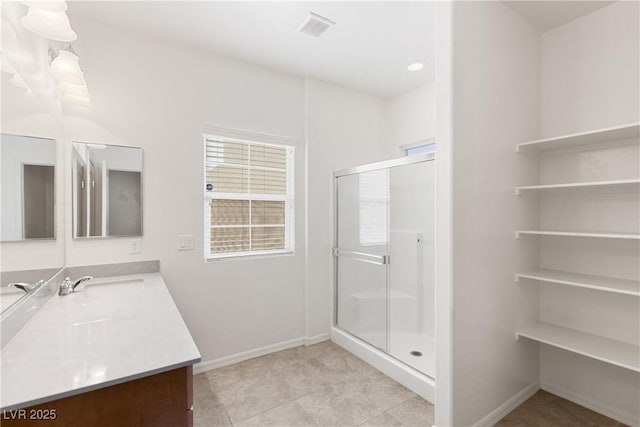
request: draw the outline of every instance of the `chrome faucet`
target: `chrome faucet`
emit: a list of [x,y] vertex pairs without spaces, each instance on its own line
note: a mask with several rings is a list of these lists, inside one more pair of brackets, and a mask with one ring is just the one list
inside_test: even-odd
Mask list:
[[9,287],[13,287],[21,290],[25,292],[26,293],[30,293],[34,291],[37,287],[44,283],[44,280],[41,280],[34,284],[23,283],[21,282],[11,283],[7,286]]
[[93,276],[85,276],[81,278],[73,281],[67,276],[60,285],[58,295],[62,296],[74,293],[77,286],[86,281],[93,279]]

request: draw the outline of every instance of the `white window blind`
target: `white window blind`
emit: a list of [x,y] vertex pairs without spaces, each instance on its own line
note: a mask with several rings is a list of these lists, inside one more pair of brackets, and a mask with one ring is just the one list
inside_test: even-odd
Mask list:
[[387,244],[388,213],[389,203],[388,178],[388,172],[385,168],[384,170],[379,170],[364,172],[359,175],[359,234],[360,244],[364,246],[369,246]]
[[220,136],[205,135],[205,254],[207,258],[223,258],[289,252],[293,251],[293,223],[294,195],[293,181],[294,147],[290,146],[228,138]]

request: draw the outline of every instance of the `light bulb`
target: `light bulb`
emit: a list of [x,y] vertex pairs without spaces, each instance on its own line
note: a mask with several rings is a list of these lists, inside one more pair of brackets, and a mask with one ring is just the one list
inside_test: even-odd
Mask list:
[[53,11],[47,10],[30,5],[27,15],[21,18],[21,24],[28,30],[47,39],[64,42],[71,42],[77,39],[77,35],[70,26],[69,20],[65,12]]
[[79,65],[79,60],[77,56],[70,51],[60,50],[57,57],[51,62],[51,71],[54,77],[61,83],[67,83],[81,86],[86,84],[83,77],[83,73]]

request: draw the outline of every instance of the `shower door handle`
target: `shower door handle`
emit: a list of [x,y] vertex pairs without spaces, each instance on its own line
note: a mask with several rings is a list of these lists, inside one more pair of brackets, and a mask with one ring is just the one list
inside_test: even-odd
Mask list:
[[333,255],[337,257],[345,257],[353,259],[378,265],[386,265],[390,263],[390,256],[387,254],[382,255],[376,254],[372,254],[361,252],[348,250],[337,248],[333,248]]

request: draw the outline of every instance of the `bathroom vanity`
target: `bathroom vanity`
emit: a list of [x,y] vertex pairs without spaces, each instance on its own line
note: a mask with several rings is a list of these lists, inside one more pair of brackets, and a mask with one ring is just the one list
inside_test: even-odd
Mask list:
[[76,292],[66,296],[51,295],[38,311],[2,350],[2,388],[1,393],[2,425],[103,426],[192,426],[192,365],[200,360],[200,355],[159,272],[93,279],[80,286]]

